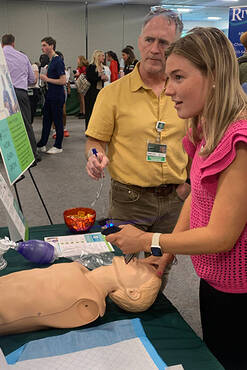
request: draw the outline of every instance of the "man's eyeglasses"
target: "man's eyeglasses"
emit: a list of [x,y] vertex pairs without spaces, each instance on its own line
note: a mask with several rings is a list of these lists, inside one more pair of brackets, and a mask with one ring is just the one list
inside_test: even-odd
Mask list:
[[150,7],[149,16],[164,13],[168,16],[166,17],[173,19],[176,25],[180,32],[182,32],[183,28],[183,24],[181,19],[181,15],[177,13],[170,9],[168,9],[163,5],[157,5],[159,6],[154,6]]
[[175,18],[181,18],[179,14],[170,9],[167,9],[166,6],[162,5],[157,5],[159,6],[151,6],[150,8],[150,12],[148,12],[152,14],[163,13],[163,12],[167,13]]

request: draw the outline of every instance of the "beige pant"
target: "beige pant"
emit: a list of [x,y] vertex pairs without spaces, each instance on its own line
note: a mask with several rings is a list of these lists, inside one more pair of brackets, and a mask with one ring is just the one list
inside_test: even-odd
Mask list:
[[176,224],[180,212],[184,202],[178,196],[176,190],[177,185],[170,185],[166,188],[143,188],[136,186],[122,184],[112,179],[110,194],[110,203],[109,216],[115,224],[123,224],[128,223],[133,224],[144,231],[166,233],[171,233]]

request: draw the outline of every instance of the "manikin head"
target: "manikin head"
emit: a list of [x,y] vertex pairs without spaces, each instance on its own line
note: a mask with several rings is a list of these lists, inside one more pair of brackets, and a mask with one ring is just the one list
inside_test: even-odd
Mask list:
[[152,305],[156,298],[161,285],[161,279],[155,274],[155,268],[136,259],[132,260],[127,264],[125,262],[123,257],[114,257],[112,265],[114,269],[119,288],[109,294],[110,297],[118,306],[127,311],[134,312],[141,312],[147,310]]

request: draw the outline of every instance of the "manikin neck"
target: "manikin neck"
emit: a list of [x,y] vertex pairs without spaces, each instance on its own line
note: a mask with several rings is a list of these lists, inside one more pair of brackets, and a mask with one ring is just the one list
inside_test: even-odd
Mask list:
[[115,273],[116,274],[115,270],[112,265],[108,266],[103,266],[95,269],[95,270],[87,272],[86,275],[87,279],[92,282],[92,283],[102,295],[103,295],[105,299],[107,295],[113,291],[119,288],[119,283],[118,285]]

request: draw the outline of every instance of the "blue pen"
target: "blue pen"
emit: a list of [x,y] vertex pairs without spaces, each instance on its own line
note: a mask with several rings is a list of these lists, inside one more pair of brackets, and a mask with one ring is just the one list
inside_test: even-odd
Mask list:
[[95,155],[98,159],[98,154],[97,156],[98,153],[96,148],[92,148],[92,152],[94,156]]
[[[91,203],[91,207],[94,207],[96,202],[99,198],[100,197],[103,186],[104,174],[102,174],[101,177],[101,182],[100,187],[97,193],[96,192],[96,197],[94,201]],[[98,159],[98,153],[96,148],[93,148],[91,149],[94,156]]]

